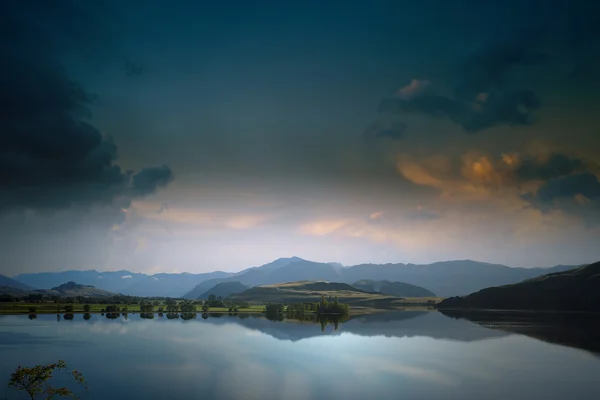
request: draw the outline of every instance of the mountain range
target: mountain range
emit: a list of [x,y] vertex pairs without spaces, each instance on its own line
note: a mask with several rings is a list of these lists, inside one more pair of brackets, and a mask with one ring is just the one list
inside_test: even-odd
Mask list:
[[33,289],[33,288],[25,284],[14,279],[8,277],[4,275],[0,274],[0,287],[4,287],[26,291]]
[[23,274],[15,276],[12,280],[32,288],[49,290],[70,281],[76,282],[83,285],[91,285],[97,288],[112,292],[135,296],[180,297],[201,282],[208,279],[229,277],[230,273],[218,271],[209,273],[192,274],[188,273],[162,273],[151,275],[130,272],[125,270],[117,271],[101,272],[94,270],[81,271],[72,270],[70,271]]
[[513,268],[502,265],[467,260],[442,262],[424,265],[406,264],[367,264],[345,267],[330,263],[321,263],[309,261],[296,257],[280,259],[260,267],[251,268],[225,278],[211,279],[201,282],[192,290],[184,295],[185,298],[196,299],[218,283],[236,281],[247,286],[255,286],[309,280],[314,280],[346,283],[350,284],[364,280],[399,282],[422,287],[440,297],[463,295],[491,286],[515,283],[552,272],[564,271],[574,267],[561,265],[551,268]]
[[514,284],[487,288],[463,297],[455,297],[447,298],[438,305],[439,309],[449,308],[466,309],[464,308],[485,309],[516,310],[580,311],[600,311],[600,261],[592,264],[567,271],[552,273],[530,279]]
[[199,274],[183,273],[178,274],[166,273],[151,275],[123,270],[119,271],[101,272],[95,270],[34,273],[16,275],[10,280],[37,289],[50,289],[70,281],[125,295],[179,297],[196,299],[221,282],[237,282],[248,287],[306,280],[338,282],[351,284],[363,280],[402,282],[424,288],[440,297],[465,295],[488,287],[515,283],[549,273],[565,271],[574,267],[561,265],[551,268],[517,268],[468,260],[440,262],[425,265],[405,264],[364,264],[352,266],[343,266],[336,262],[323,263],[310,261],[297,257],[278,259],[265,265],[249,268],[237,273],[231,273],[219,271]]

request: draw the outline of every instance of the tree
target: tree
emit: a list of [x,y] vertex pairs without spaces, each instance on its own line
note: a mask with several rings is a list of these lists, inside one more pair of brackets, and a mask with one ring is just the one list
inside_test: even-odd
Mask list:
[[31,313],[36,313],[37,309],[35,306],[30,306],[29,308],[28,306],[28,311]]
[[87,385],[84,378],[80,372],[76,370],[69,370],[64,360],[59,360],[58,362],[45,365],[39,365],[32,367],[26,367],[18,366],[16,370],[12,374],[8,386],[18,390],[25,391],[29,396],[33,400],[45,395],[45,399],[51,399],[56,396],[77,398],[73,392],[66,387],[56,388],[47,383],[52,377],[54,370],[63,370],[68,372],[78,384],[81,384],[87,390]]
[[209,302],[216,301],[217,299],[215,295],[214,294],[210,294],[212,295],[209,295],[208,300]]
[[91,306],[89,304],[85,304],[83,307],[84,311],[87,313],[91,310]]
[[205,302],[202,307],[202,311],[205,313],[209,311],[209,306],[208,302]]
[[66,304],[64,308],[66,312],[71,313],[73,312],[74,308],[74,306],[72,304],[68,304],[67,306]]

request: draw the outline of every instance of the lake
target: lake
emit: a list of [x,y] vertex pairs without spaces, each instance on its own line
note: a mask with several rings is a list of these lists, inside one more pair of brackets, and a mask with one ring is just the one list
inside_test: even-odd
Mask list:
[[498,323],[480,318],[475,321],[435,312],[397,311],[355,317],[337,326],[295,321],[271,321],[259,316],[221,316],[188,320],[160,318],[142,319],[139,314],[110,319],[95,313],[88,321],[77,313],[71,321],[55,315],[39,315],[31,321],[26,315],[0,317],[0,398],[17,399],[23,394],[6,388],[10,373],[19,365],[35,365],[63,359],[73,368],[81,371],[88,381],[89,391],[78,391],[84,399],[139,399],[158,398],[181,399],[460,399],[598,399],[600,395],[600,353],[596,352],[600,338],[597,321],[588,319],[579,325],[560,321],[555,327],[550,319],[532,321],[520,317],[515,324],[505,318]]

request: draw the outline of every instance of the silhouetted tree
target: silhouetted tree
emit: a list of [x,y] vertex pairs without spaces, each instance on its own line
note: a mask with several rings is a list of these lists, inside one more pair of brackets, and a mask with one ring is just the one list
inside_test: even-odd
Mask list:
[[83,307],[84,311],[87,313],[91,310],[91,306],[89,304],[85,304]]

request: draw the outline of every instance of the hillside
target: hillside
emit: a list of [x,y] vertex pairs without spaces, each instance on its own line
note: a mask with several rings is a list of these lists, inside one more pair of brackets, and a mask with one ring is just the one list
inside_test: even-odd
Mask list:
[[115,293],[96,288],[90,285],[84,285],[78,284],[74,282],[67,282],[67,283],[60,285],[49,290],[38,290],[34,292],[43,292],[44,294],[61,296],[62,297],[73,297],[77,296],[90,297],[109,297],[118,295]]
[[374,292],[401,297],[435,297],[436,295],[432,292],[422,287],[401,282],[391,282],[386,280],[380,281],[376,281],[365,279],[366,280],[361,280],[352,284],[352,286],[365,291]]
[[14,279],[8,277],[4,275],[0,274],[0,287],[4,287],[8,288],[17,289],[21,291],[27,291],[33,289],[32,287],[18,281]]
[[213,287],[198,297],[197,299],[204,300],[208,299],[212,295],[219,297],[226,298],[232,295],[241,293],[249,289],[249,287],[240,283],[240,282],[235,281],[233,282],[222,282],[217,284]]
[[22,297],[26,296],[31,292],[28,290],[19,289],[14,287],[8,286],[0,286],[0,296],[4,296],[5,295],[13,297]]
[[260,286],[249,289],[242,293],[231,296],[233,300],[262,303],[285,303],[308,302],[316,302],[320,300],[321,296],[330,297],[337,297],[340,302],[346,303],[355,308],[379,308],[383,309],[398,306],[402,299],[397,297],[374,293],[369,293],[344,283],[317,281],[303,281],[301,282],[293,282]]
[[484,289],[464,297],[454,297],[446,299],[437,306],[441,308],[464,308],[487,309],[522,310],[588,311],[600,311],[600,262],[562,272],[548,274],[515,284]]

